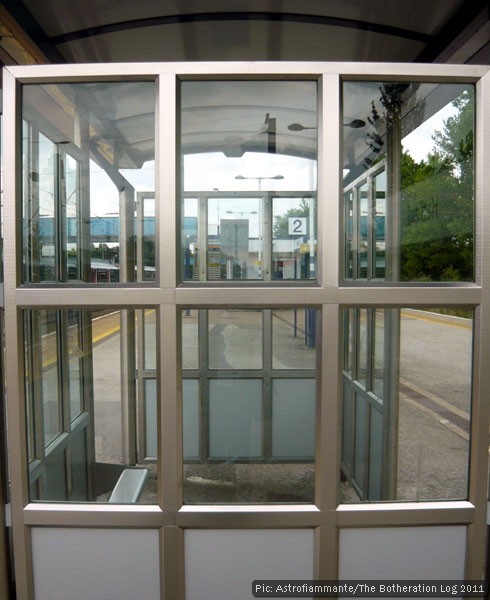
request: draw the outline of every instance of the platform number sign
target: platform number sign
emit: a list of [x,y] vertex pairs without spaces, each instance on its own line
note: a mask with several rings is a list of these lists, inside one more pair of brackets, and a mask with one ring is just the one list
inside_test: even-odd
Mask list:
[[307,235],[307,217],[289,217],[288,222],[288,235]]

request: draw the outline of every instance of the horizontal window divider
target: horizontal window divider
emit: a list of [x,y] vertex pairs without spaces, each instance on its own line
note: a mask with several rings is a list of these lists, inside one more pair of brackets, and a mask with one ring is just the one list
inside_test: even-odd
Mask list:
[[467,287],[461,284],[457,286],[445,287],[387,287],[344,287],[338,289],[338,303],[345,306],[353,305],[364,306],[391,307],[426,306],[430,307],[442,305],[453,306],[457,305],[478,306],[482,299],[482,289],[478,286],[474,285]]
[[86,527],[122,528],[155,528],[167,525],[171,525],[174,519],[173,515],[164,511],[158,505],[145,505],[137,504],[133,505],[57,503],[31,503],[24,508],[23,519],[26,526]]
[[82,77],[84,81],[103,81],[120,80],[153,81],[160,75],[172,75],[187,80],[209,77],[215,79],[222,79],[239,75],[255,79],[268,78],[275,75],[282,78],[309,79],[323,75],[336,74],[346,79],[365,80],[371,81],[381,76],[384,80],[402,80],[406,78],[419,81],[473,82],[484,76],[489,67],[482,65],[465,65],[464,76],[460,65],[403,63],[343,62],[307,62],[249,61],[241,63],[231,62],[156,62],[130,63],[50,65],[28,65],[7,67],[8,71],[21,83],[40,83],[45,77],[57,83],[73,83]]
[[331,524],[335,518],[335,512],[322,512],[314,505],[259,505],[185,505],[176,513],[176,525],[185,528],[235,528],[239,529],[248,528],[262,528],[266,529],[281,528],[315,527],[326,524]]
[[117,288],[113,287],[109,288],[91,287],[65,288],[57,287],[20,288],[16,289],[16,303],[19,308],[41,306],[45,308],[86,308],[112,306],[123,308],[141,308],[152,307],[161,303],[174,304],[175,298],[173,290],[164,290],[157,288]]
[[335,525],[340,528],[354,528],[438,525],[465,525],[473,523],[476,508],[468,501],[456,502],[441,502],[341,505],[335,510],[320,511],[318,507],[308,504],[262,505],[186,505],[175,511],[166,511],[155,505],[74,504],[56,503],[33,503],[26,506],[23,512],[24,525],[32,527],[38,526],[69,527],[118,527],[143,529],[177,525],[184,528],[280,528],[317,527],[323,525]]
[[475,516],[475,508],[473,504],[467,501],[435,501],[431,502],[383,503],[340,505],[336,511],[338,527],[378,527],[432,525],[444,525],[471,524]]
[[[238,379],[243,378],[260,379],[264,379],[264,369],[231,369],[225,370],[217,369],[215,370],[211,369],[200,373],[205,377],[209,379]],[[268,375],[274,379],[303,378],[308,379],[316,377],[316,369],[287,369],[279,370],[267,371]],[[192,372],[189,374],[183,370],[183,375],[184,379],[194,379],[198,377],[198,373]]]
[[184,308],[216,308],[222,307],[245,308],[288,308],[292,306],[297,308],[314,307],[324,303],[335,303],[337,299],[337,291],[333,288],[283,286],[277,287],[269,285],[265,286],[257,285],[253,287],[243,287],[239,288],[226,286],[214,287],[209,286],[196,288],[181,287],[176,290],[177,303]]

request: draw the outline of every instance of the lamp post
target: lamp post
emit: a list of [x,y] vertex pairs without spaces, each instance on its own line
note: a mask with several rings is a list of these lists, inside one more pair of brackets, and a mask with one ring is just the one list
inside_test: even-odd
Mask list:
[[[258,190],[261,191],[262,189],[262,180],[283,180],[284,176],[279,174],[274,176],[256,176],[248,177],[241,175],[236,175],[235,178],[237,180],[256,180],[258,183]],[[259,212],[259,237],[258,260],[258,269],[261,277],[262,271],[262,250],[261,246],[262,240],[262,224],[263,217],[262,206],[262,200],[259,204],[260,211]]]
[[258,181],[258,190],[261,191],[261,184],[263,180],[280,180],[284,179],[284,176],[282,175],[268,176],[264,177],[260,176],[256,177],[248,177],[241,175],[236,175],[235,178],[237,180],[254,180]]

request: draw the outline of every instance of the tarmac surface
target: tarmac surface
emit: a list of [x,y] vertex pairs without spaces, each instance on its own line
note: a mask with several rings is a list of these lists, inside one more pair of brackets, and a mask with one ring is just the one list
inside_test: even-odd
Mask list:
[[[454,318],[423,311],[403,311],[401,320],[399,422],[398,426],[397,501],[462,499],[467,498],[471,388],[472,331],[470,320]],[[218,464],[185,464],[185,499],[187,503],[256,502],[313,502],[315,470],[314,463],[234,464],[231,460]],[[121,430],[119,333],[113,331],[107,338],[101,337],[94,347],[94,384],[96,461],[112,463],[121,463]],[[209,319],[209,344],[210,362],[216,369],[256,369],[260,367],[262,351],[260,314],[256,312],[236,314],[232,311],[211,311]],[[293,337],[290,318],[274,319],[274,368],[310,368],[314,363],[315,350],[305,346],[303,336]],[[198,362],[197,319],[194,313],[183,319],[183,368],[197,368]],[[332,483],[340,486],[340,502],[358,502],[359,498],[349,483]],[[151,503],[156,501],[155,467],[140,502]],[[149,335],[147,353],[150,361],[153,354]],[[154,330],[149,317],[147,334]]]

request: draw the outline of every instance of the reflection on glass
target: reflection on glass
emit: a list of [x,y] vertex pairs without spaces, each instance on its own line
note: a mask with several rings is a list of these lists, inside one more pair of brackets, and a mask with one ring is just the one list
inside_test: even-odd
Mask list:
[[384,227],[386,216],[386,171],[382,170],[379,174],[375,175],[373,183],[374,187],[373,191],[374,197],[374,220],[372,228],[374,239],[374,251],[373,255],[374,265],[372,266],[374,278],[379,279],[385,279],[385,252],[386,248],[385,244]]
[[43,409],[43,419],[44,445],[46,446],[61,432],[61,423],[62,413],[59,401],[59,368],[58,351],[59,345],[57,315],[55,311],[41,311],[39,321],[40,331],[41,335],[39,340],[41,348],[42,366],[42,376],[41,385]]
[[[343,370],[343,414],[342,471],[346,482],[341,484],[342,502],[390,500],[401,501],[467,499],[470,424],[473,310],[463,309],[366,309],[375,326],[369,329],[375,358],[368,364],[373,387],[371,392],[350,376],[347,369]],[[362,319],[357,325],[358,331],[362,326]]]
[[136,216],[139,229],[137,229],[137,245],[141,244],[141,256],[138,255],[136,267],[139,281],[153,281],[156,277],[156,240],[155,217],[155,201],[154,197],[147,197],[142,194],[137,203],[137,212]]
[[262,269],[263,243],[261,231],[261,200],[257,198],[241,198],[229,199],[220,197],[208,200],[207,280],[232,279],[262,279]]
[[[145,208],[144,229],[137,234],[137,216],[134,210],[137,199],[136,188],[154,193],[155,86],[154,82],[100,82],[94,84],[24,85],[22,97],[23,135],[23,217],[24,281],[30,283],[50,281],[65,282],[70,280],[95,283],[129,282],[154,279],[154,219]],[[135,252],[135,237],[143,244],[142,252]]]
[[144,340],[143,346],[144,362],[144,369],[149,370],[155,370],[157,367],[156,339],[157,313],[154,309],[148,309],[141,312],[137,318],[141,318],[143,322]]
[[83,367],[82,356],[83,356],[81,334],[81,323],[79,319],[79,311],[73,310],[68,311],[68,337],[69,369],[70,418],[72,422],[79,416],[83,409],[82,398],[82,380],[81,376]]
[[260,369],[262,365],[262,311],[240,310],[209,310],[208,315],[209,339],[209,368],[214,369]]
[[257,379],[214,379],[210,381],[209,410],[209,458],[218,458],[228,460],[256,458],[262,456],[262,404],[261,381]]
[[[136,390],[129,382],[137,380],[135,310],[25,310],[23,315],[26,374],[25,382],[28,417],[29,469],[31,500],[49,501],[132,502],[152,503],[156,501],[155,472],[131,459],[131,469],[127,469],[128,430],[136,431],[135,412],[127,409],[141,401],[147,405],[139,414],[148,416],[146,429],[142,421],[143,439],[152,447],[156,446],[156,424],[153,432],[150,425],[157,423],[156,375],[144,371],[145,383],[140,398],[136,398]],[[156,347],[155,328],[146,331],[145,345]],[[126,493],[118,493],[122,486],[117,483],[128,478],[133,480]],[[121,358],[126,355],[125,364],[121,366]]]
[[368,369],[369,335],[368,334],[368,311],[364,309],[360,309],[358,317],[358,329],[356,338],[357,342],[356,360],[357,372],[357,380],[362,384],[364,388],[367,388],[368,376],[369,378]]
[[198,225],[198,210],[199,204],[197,198],[185,198],[183,202],[182,233],[183,269],[183,280],[200,280],[199,267],[199,248]]
[[357,275],[357,279],[366,279],[368,271],[368,196],[368,188],[367,183],[359,187],[358,194],[357,204],[358,220],[357,224],[358,230],[357,240],[358,238]]
[[182,320],[182,361],[183,369],[197,369],[199,365],[199,349],[198,342],[199,338],[198,325],[198,310],[185,309],[181,312]]
[[344,193],[344,222],[345,232],[344,255],[345,278],[350,279],[354,277],[354,237],[353,233],[355,229],[354,220],[354,213],[355,213],[353,204],[354,198],[354,193],[352,189]]
[[272,256],[272,279],[314,279],[316,275],[316,232],[315,205],[313,197],[293,198],[273,198]]
[[[231,502],[312,502],[314,497],[314,467],[316,416],[316,341],[314,333],[318,310],[299,307],[289,310],[201,310],[182,317],[183,399],[184,501],[189,504]],[[197,350],[186,350],[185,345],[198,346],[203,355],[197,363]]]
[[274,369],[314,369],[316,361],[316,347],[315,331],[316,309],[293,309],[291,310],[277,310],[272,312],[272,352],[272,364]]
[[385,334],[384,311],[373,311],[374,331],[374,345],[374,361],[372,377],[372,391],[382,400],[384,396],[384,385],[385,363]]
[[[181,132],[180,143],[182,151],[182,259],[184,280],[231,280],[312,279],[316,278],[316,227],[313,200],[316,196],[317,138],[317,84],[312,81],[186,81],[181,83]],[[207,268],[196,272],[197,256],[196,247],[207,243]],[[274,217],[270,218],[272,200],[276,202]]]
[[[472,281],[474,277],[473,238],[474,198],[474,90],[472,85],[451,84],[380,82],[344,82],[343,111],[356,126],[344,126],[344,237],[346,257],[344,277],[358,279],[385,279],[389,281]],[[351,248],[357,250],[357,269],[353,269],[349,253]],[[353,204],[353,215],[350,210],[351,193],[367,200]]]

